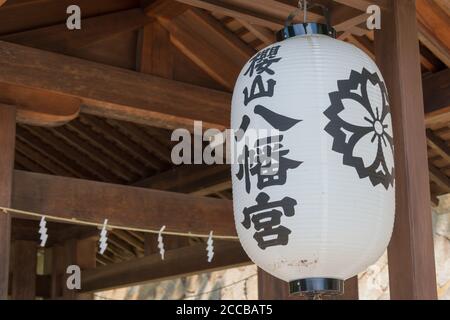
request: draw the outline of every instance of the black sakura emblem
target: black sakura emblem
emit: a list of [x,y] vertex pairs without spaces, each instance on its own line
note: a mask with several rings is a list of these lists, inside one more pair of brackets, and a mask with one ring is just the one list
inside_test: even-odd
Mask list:
[[364,68],[361,73],[352,70],[349,80],[338,80],[338,91],[329,93],[331,104],[324,114],[330,121],[324,130],[334,138],[332,150],[343,155],[343,164],[355,168],[360,178],[369,178],[373,186],[381,184],[387,189],[394,184],[393,143],[390,109],[386,87],[377,73],[371,73]]

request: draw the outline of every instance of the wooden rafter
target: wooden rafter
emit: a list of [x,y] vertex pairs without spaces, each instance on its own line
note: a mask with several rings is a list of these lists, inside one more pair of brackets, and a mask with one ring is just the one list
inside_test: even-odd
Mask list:
[[69,53],[74,50],[78,50],[84,47],[113,36],[119,33],[136,30],[150,23],[153,19],[145,15],[141,9],[132,9],[84,19],[83,20],[83,25],[81,30],[74,31],[68,30],[65,24],[59,23],[53,26],[40,28],[7,35],[0,37],[0,40],[12,42],[29,46],[41,49],[65,53]]
[[190,9],[190,6],[185,5],[174,0],[144,0],[143,9],[144,13],[152,17],[157,17],[169,20],[171,20],[181,14]]
[[417,15],[419,31],[419,40],[431,51],[449,67],[450,67],[450,36],[448,31],[450,28],[450,23],[448,15],[433,1],[429,0],[416,0],[417,11]]
[[362,11],[366,11],[369,6],[374,4],[379,6],[381,9],[385,9],[389,8],[387,2],[391,0],[333,0],[333,1]]
[[226,88],[231,91],[242,67],[255,51],[244,43],[235,35],[226,29],[215,19],[204,12],[193,8],[168,23],[164,20],[160,20],[164,27],[169,31],[172,42],[178,49],[210,76]]
[[[273,30],[277,30],[283,27],[285,19],[296,8],[292,6],[281,2],[270,0],[251,1],[243,0],[236,1],[220,0],[177,0],[179,2],[220,14],[238,19],[242,19],[247,21],[250,23],[269,28]],[[308,14],[311,20],[316,21],[323,21],[323,17],[317,14],[312,13]]]
[[432,127],[446,125],[450,120],[450,69],[447,69],[434,74],[425,76],[423,80],[424,104],[425,105],[426,119],[425,119],[427,127]]
[[[66,12],[67,8],[75,2],[82,10],[83,19],[91,17],[135,8],[138,4],[139,0],[98,0],[94,1],[90,0],[55,0],[23,1],[15,1],[11,0],[6,2],[0,11],[0,35],[4,35],[53,25],[60,23],[64,25],[68,16]],[[22,19],[19,17],[27,17],[27,19]]]

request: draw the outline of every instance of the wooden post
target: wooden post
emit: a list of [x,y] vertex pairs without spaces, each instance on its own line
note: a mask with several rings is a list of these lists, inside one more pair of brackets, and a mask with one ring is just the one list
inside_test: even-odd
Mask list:
[[395,144],[396,198],[396,219],[392,238],[388,250],[390,290],[391,299],[437,299],[430,201],[427,150],[425,133],[423,95],[422,90],[415,1],[411,0],[388,1],[388,9],[382,12],[382,29],[375,32],[375,45],[376,59],[386,82],[389,94],[393,123]]
[[96,268],[96,260],[97,242],[95,238],[90,238],[82,240],[68,240],[62,245],[58,245],[53,248],[52,255],[52,265],[51,298],[54,299],[66,299],[73,300],[77,299],[82,300],[88,300],[93,298],[92,294],[79,293],[77,290],[71,290],[67,288],[67,279],[69,275],[66,272],[68,265],[78,265],[81,270],[81,277],[83,277],[83,270]]
[[359,291],[358,280],[358,276],[355,276],[345,281],[344,286],[344,294],[341,296],[336,297],[336,299],[341,300],[359,300]]
[[12,269],[12,300],[34,300],[36,296],[36,275],[37,253],[37,243],[33,241],[26,241],[18,240],[14,242]]
[[[0,155],[0,206],[9,207],[11,203],[12,175],[14,164],[15,142],[16,112],[15,107],[7,105],[0,104],[0,146],[1,150]],[[10,254],[11,217],[10,214],[0,212],[0,300],[7,299],[8,295],[9,266]]]
[[258,268],[258,299],[261,300],[304,300],[304,298],[300,296],[289,296],[289,286],[287,282],[281,280]]

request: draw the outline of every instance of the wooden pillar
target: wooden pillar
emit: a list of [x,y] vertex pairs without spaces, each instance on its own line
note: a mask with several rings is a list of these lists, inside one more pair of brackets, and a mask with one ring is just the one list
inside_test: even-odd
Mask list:
[[271,275],[258,267],[258,300],[292,300],[303,299],[300,297],[289,297],[289,288],[288,283],[277,278]]
[[[299,296],[289,296],[289,287],[287,282],[281,280],[276,278],[259,268],[258,269],[258,300],[303,300],[306,298]],[[359,300],[358,289],[358,280],[356,276],[347,280],[344,285],[345,289],[344,295],[337,297],[324,297],[324,299],[355,300]]]
[[437,299],[431,215],[427,151],[425,133],[423,97],[421,80],[418,36],[415,1],[411,0],[388,1],[388,9],[382,12],[382,29],[375,32],[375,45],[376,59],[386,82],[389,93],[394,132],[395,146],[396,198],[396,219],[392,238],[388,250],[390,291],[391,299]]
[[37,254],[37,243],[33,241],[27,241],[17,240],[14,242],[12,268],[12,300],[34,300],[36,296],[36,276]]
[[[11,203],[12,175],[14,164],[15,142],[16,112],[15,107],[7,105],[0,104],[0,146],[1,150],[0,155],[0,206],[9,207]],[[11,221],[11,216],[0,211],[0,300],[7,299],[8,295],[10,249]]]
[[95,268],[96,266],[97,238],[87,238],[89,239],[77,240],[67,240],[64,244],[55,246],[52,251],[51,299],[82,300],[88,300],[93,298],[93,294],[81,294],[76,290],[67,289],[67,280],[70,275],[66,273],[68,265],[78,265],[81,270],[81,277],[83,277],[83,270]]
[[344,286],[344,294],[341,296],[336,297],[337,300],[359,300],[359,291],[358,280],[358,276],[355,276],[345,281]]

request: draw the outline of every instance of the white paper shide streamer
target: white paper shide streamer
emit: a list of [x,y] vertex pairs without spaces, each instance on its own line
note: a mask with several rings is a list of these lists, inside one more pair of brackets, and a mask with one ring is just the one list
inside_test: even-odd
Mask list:
[[48,230],[46,227],[46,223],[47,223],[44,216],[43,216],[40,221],[39,226],[40,226],[39,231],[41,243],[40,244],[41,247],[45,247],[46,241],[47,243],[48,236],[47,232]]
[[100,250],[99,252],[103,255],[108,245],[107,240],[108,240],[107,235],[107,231],[106,227],[108,222],[108,219],[105,219],[100,234],[99,246]]
[[164,248],[163,238],[162,234],[166,227],[164,224],[160,230],[158,234],[158,247],[160,251],[161,259],[164,260],[165,249]]
[[213,231],[211,231],[208,238],[207,243],[207,251],[208,263],[210,263],[212,261],[214,254],[213,234]]

